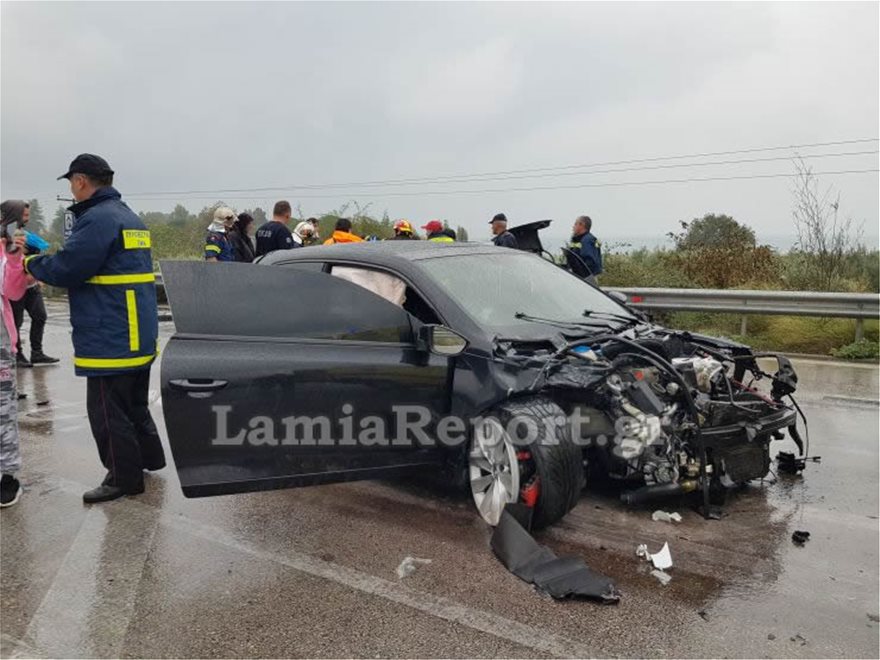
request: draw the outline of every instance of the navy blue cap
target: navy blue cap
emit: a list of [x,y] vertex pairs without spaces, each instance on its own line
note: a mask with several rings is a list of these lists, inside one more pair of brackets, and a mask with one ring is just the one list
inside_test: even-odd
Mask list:
[[72,175],[77,173],[92,176],[102,176],[113,175],[114,171],[110,167],[106,160],[99,156],[92,154],[79,154],[71,163],[67,172],[57,178],[58,180],[65,179],[69,179]]

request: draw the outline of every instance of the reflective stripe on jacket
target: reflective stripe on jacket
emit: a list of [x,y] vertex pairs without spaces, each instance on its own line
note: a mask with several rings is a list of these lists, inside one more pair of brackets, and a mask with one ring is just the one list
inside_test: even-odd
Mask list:
[[449,236],[441,234],[436,234],[428,237],[428,241],[443,243],[455,243],[454,239]]
[[150,233],[138,216],[122,202],[120,194],[111,186],[97,190],[92,197],[70,207],[76,218],[72,231],[63,248],[53,255],[38,255],[25,258],[25,269],[38,280],[68,289],[73,336],[75,372],[82,376],[112,375],[149,367],[157,353],[158,322],[155,281],[152,265]]
[[214,258],[218,261],[226,261],[230,262],[235,260],[233,247],[226,234],[212,231],[208,231],[205,241],[204,256],[205,259]]

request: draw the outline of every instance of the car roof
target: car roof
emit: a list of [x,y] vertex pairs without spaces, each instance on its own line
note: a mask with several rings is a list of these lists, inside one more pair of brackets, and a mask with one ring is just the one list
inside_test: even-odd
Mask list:
[[490,243],[486,244],[471,242],[441,243],[423,240],[389,240],[348,244],[339,244],[273,251],[262,258],[259,263],[268,265],[299,260],[353,260],[392,268],[405,262],[412,262],[436,258],[488,254],[511,253],[522,254],[518,251],[500,248]]

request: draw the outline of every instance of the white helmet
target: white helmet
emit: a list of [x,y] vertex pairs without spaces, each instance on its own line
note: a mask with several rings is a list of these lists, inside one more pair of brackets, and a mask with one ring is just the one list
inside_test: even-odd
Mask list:
[[294,233],[301,238],[311,237],[315,233],[315,229],[313,225],[306,221],[302,221],[295,226]]

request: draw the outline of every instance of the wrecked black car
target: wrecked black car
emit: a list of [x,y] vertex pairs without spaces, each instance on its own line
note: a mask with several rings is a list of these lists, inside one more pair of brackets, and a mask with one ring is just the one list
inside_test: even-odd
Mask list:
[[773,376],[763,372],[748,346],[655,326],[608,295],[535,254],[469,243],[443,244],[403,241],[320,247],[271,253],[255,265],[164,261],[161,268],[177,331],[163,350],[161,374],[163,407],[170,444],[185,496],[196,497],[391,476],[406,471],[437,470],[470,491],[479,514],[494,526],[507,503],[519,502],[533,508],[533,525],[542,527],[561,519],[578,501],[588,474],[600,473],[625,483],[623,498],[630,503],[694,490],[705,507],[731,487],[767,475],[770,465],[769,443],[787,431],[798,445],[796,408],[790,398],[798,380],[789,362],[780,356]]

